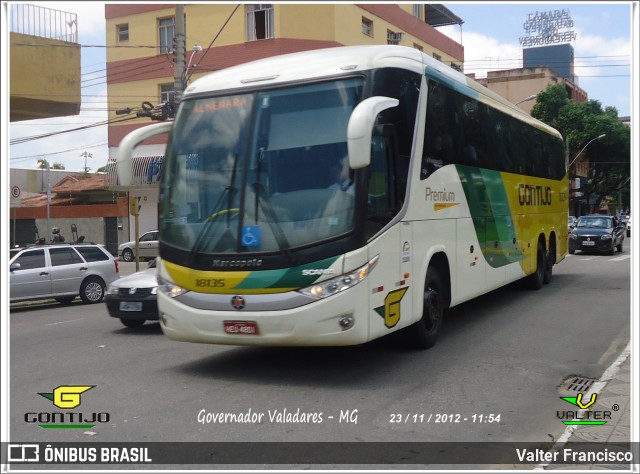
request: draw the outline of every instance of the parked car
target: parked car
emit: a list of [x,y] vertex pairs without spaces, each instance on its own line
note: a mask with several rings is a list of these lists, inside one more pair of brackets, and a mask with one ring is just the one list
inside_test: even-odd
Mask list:
[[621,253],[623,249],[623,242],[625,237],[624,228],[615,217],[603,215],[588,215],[579,218],[575,227],[570,234],[569,239],[569,253],[574,254],[576,250],[587,251],[605,252],[611,255],[615,253],[616,249]]
[[[138,240],[139,254],[140,259],[153,259],[159,255],[158,230],[143,233]],[[128,262],[135,260],[135,240],[121,244],[118,248],[118,254],[122,259],[123,261]]]
[[573,228],[574,228],[577,221],[577,218],[574,216],[569,216],[568,219],[568,229],[570,233]]
[[159,320],[157,300],[157,257],[148,263],[149,268],[119,279],[109,285],[105,301],[109,315],[120,319],[123,324],[128,327],[138,327],[143,325],[146,320]]
[[70,304],[78,295],[86,304],[102,302],[108,285],[118,278],[119,271],[117,262],[104,246],[96,244],[79,244],[62,243],[54,244],[32,245],[18,251],[9,261],[10,277],[10,302],[47,299],[52,298],[63,304]]

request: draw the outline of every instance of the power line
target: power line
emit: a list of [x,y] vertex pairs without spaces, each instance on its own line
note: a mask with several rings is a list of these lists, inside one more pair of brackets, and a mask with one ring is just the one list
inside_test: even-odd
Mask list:
[[92,128],[131,120],[138,118],[136,117],[129,117],[127,118],[115,119],[98,122],[81,127],[60,131],[25,137],[17,138],[13,140],[10,140],[10,145],[22,144],[23,143],[53,136]]
[[93,148],[106,145],[109,141],[102,141],[95,144],[92,144],[66,150],[55,152],[48,152],[35,155],[16,157],[9,158],[11,162],[22,161],[29,159],[38,158],[42,157],[49,156],[66,153],[83,149]]

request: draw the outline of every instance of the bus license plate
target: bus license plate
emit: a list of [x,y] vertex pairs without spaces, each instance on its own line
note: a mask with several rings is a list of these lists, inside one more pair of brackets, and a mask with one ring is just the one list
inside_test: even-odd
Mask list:
[[595,246],[595,241],[583,241],[582,244],[584,246]]
[[120,311],[127,312],[131,312],[142,311],[142,302],[129,302],[121,301],[119,307]]
[[228,334],[241,335],[255,335],[259,334],[258,327],[256,322],[248,321],[224,321],[224,332]]

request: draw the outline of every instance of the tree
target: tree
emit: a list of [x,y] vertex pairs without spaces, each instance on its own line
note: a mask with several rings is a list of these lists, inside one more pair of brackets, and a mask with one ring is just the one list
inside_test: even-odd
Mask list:
[[[569,164],[575,159],[577,163],[586,158],[589,166],[587,179],[581,179],[580,186],[576,191],[583,193],[588,203],[591,197],[595,197],[595,209],[599,208],[600,204],[605,197],[623,195],[627,198],[621,202],[622,207],[629,207],[630,185],[630,128],[619,120],[616,107],[603,107],[599,101],[591,100],[581,103],[570,101],[563,86],[554,83],[537,95],[536,102],[532,110],[532,116],[554,127],[563,135],[568,152]],[[577,159],[575,158],[588,143],[589,145]],[[603,139],[591,140],[604,134]],[[574,163],[568,173],[575,170]]]
[[51,169],[58,170],[65,170],[65,165],[57,162],[51,166]]
[[37,162],[38,169],[39,169],[43,170],[47,168],[48,162],[47,160],[43,159],[38,159]]

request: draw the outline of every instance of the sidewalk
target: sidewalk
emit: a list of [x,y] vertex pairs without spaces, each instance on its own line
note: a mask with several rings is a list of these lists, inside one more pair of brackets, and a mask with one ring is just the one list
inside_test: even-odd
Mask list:
[[[563,442],[572,443],[631,443],[631,355],[627,354],[626,359],[619,361],[619,366],[615,364],[606,371],[599,383],[604,384],[599,391],[595,390],[598,394],[596,401],[588,410],[593,411],[605,411],[610,413],[611,417],[605,425],[593,425],[571,426],[558,442],[558,449],[562,449]],[[546,470],[556,469],[561,470],[630,470],[629,464],[615,464],[593,463],[591,464],[549,464],[542,467]],[[635,462],[638,463],[637,452]]]

